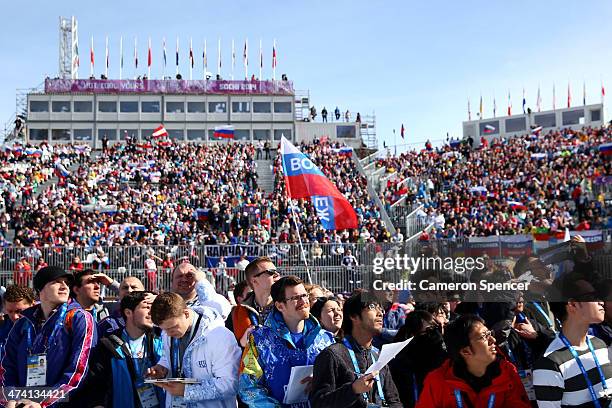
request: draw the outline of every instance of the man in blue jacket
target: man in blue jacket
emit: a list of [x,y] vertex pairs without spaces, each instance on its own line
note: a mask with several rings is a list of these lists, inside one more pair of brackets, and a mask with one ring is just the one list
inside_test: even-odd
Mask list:
[[[309,298],[301,279],[296,276],[287,276],[280,279],[272,285],[271,291],[274,307],[263,326],[256,328],[251,334],[243,355],[240,372],[239,387],[239,395],[242,401],[250,407],[258,408],[275,407],[308,407],[308,401],[291,404],[284,404],[285,389],[288,384],[292,367],[311,365],[319,353],[334,342],[332,334],[322,329],[316,319],[310,315]],[[302,383],[311,381],[311,377],[302,378]]]
[[143,291],[134,291],[123,297],[120,304],[121,313],[125,321],[125,328],[117,330],[100,338],[99,343],[93,351],[90,362],[90,370],[85,387],[88,407],[154,408],[164,406],[164,393],[162,389],[144,383],[144,376],[149,368],[155,366],[161,358],[163,351],[163,345],[160,331],[153,327],[150,312],[152,303],[155,297],[154,293]]
[[9,400],[23,400],[21,391],[26,390],[38,391],[32,395],[37,402],[25,401],[27,407],[81,407],[77,391],[86,375],[90,351],[97,341],[97,332],[91,314],[83,310],[78,303],[69,300],[71,274],[56,266],[48,266],[38,271],[33,280],[35,290],[39,293],[40,303],[24,311],[22,318],[16,321],[9,335],[5,348],[5,356],[2,361],[0,373],[3,392],[0,403],[5,403]]

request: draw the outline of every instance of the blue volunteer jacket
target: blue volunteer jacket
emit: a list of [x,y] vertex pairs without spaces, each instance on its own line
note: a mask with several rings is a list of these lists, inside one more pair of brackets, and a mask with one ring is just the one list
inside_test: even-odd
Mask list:
[[[322,329],[316,319],[311,316],[305,322],[302,341],[299,348],[294,344],[291,335],[280,312],[274,309],[267,318],[264,326],[260,326],[251,333],[248,344],[244,351],[240,372],[239,387],[239,394],[242,401],[250,407],[262,408],[273,407],[289,407],[282,403],[291,372],[293,366],[313,365],[315,359],[322,350],[334,343],[333,335],[329,332]],[[294,403],[296,407],[302,405]]]
[[[57,308],[45,322],[41,324],[42,314],[41,304],[36,305],[25,310],[22,318],[17,320],[9,334],[5,348],[5,354],[2,360],[0,369],[1,383],[3,387],[25,387],[27,378],[27,356],[38,354],[46,354],[47,363],[46,386],[58,390],[40,404],[43,408],[55,404],[59,395],[67,395],[79,387],[87,372],[88,362],[91,349],[97,343],[97,331],[91,314],[82,309],[76,301],[69,301],[68,303]],[[62,307],[67,308],[62,321],[58,322]],[[33,347],[28,349],[28,336]],[[0,402],[5,402],[7,398],[3,394]],[[55,336],[51,336],[55,328]]]

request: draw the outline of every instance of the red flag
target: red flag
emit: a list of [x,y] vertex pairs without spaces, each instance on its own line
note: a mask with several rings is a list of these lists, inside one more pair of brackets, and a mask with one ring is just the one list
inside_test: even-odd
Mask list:
[[168,135],[168,133],[163,125],[163,124],[156,128],[152,134],[152,137],[155,138],[167,137]]
[[148,55],[148,67],[151,67],[152,63],[152,56],[151,43],[149,38]]
[[567,107],[570,108],[571,104],[571,92],[570,85],[568,82],[568,88],[567,103]]
[[277,64],[277,58],[275,45],[274,44],[273,49],[272,67],[272,68],[276,68]]
[[403,124],[402,123],[401,130],[401,135],[402,139],[404,139],[405,129]]
[[601,93],[602,97],[605,96],[605,89],[603,84],[602,82],[601,89]]

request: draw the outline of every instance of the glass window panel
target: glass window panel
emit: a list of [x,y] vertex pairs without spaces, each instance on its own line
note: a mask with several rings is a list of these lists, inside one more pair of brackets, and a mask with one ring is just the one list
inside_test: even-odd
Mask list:
[[184,102],[166,102],[166,112],[169,113],[184,113],[185,111],[185,106]]
[[33,112],[49,112],[49,102],[47,101],[30,101],[30,111]]
[[102,113],[116,113],[117,111],[117,103],[114,101],[99,101],[98,104],[98,111]]
[[256,113],[271,113],[271,103],[269,102],[253,102],[253,112]]
[[91,113],[93,110],[93,105],[92,101],[74,101],[74,112],[83,113]]
[[205,102],[188,102],[187,105],[187,109],[188,113],[205,113]]
[[70,101],[52,101],[52,112],[61,113],[67,113],[71,112],[70,103]]
[[161,110],[160,105],[160,101],[142,101],[141,104],[141,112],[144,113],[160,113]]

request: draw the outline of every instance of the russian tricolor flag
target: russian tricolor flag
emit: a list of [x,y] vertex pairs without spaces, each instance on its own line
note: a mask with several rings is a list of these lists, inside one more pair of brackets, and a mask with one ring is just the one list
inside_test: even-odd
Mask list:
[[34,157],[39,158],[41,157],[43,153],[42,149],[33,147],[31,148],[27,148],[25,149],[25,153],[26,155]]
[[484,133],[491,133],[495,131],[497,129],[493,126],[491,125],[486,125],[484,128]]
[[306,155],[302,153],[283,136],[281,140],[281,146],[282,162],[285,181],[289,198],[309,198],[312,202],[323,227],[328,230],[354,229],[358,227],[357,215],[348,201],[336,187],[317,167]]
[[219,126],[215,127],[214,132],[214,137],[219,138],[234,139],[234,127],[230,125],[225,125],[223,126]]
[[599,146],[599,152],[604,155],[612,155],[612,142],[608,143],[606,143]]
[[526,211],[527,209],[527,207],[522,203],[518,201],[508,201],[508,205],[514,210],[519,211]]

